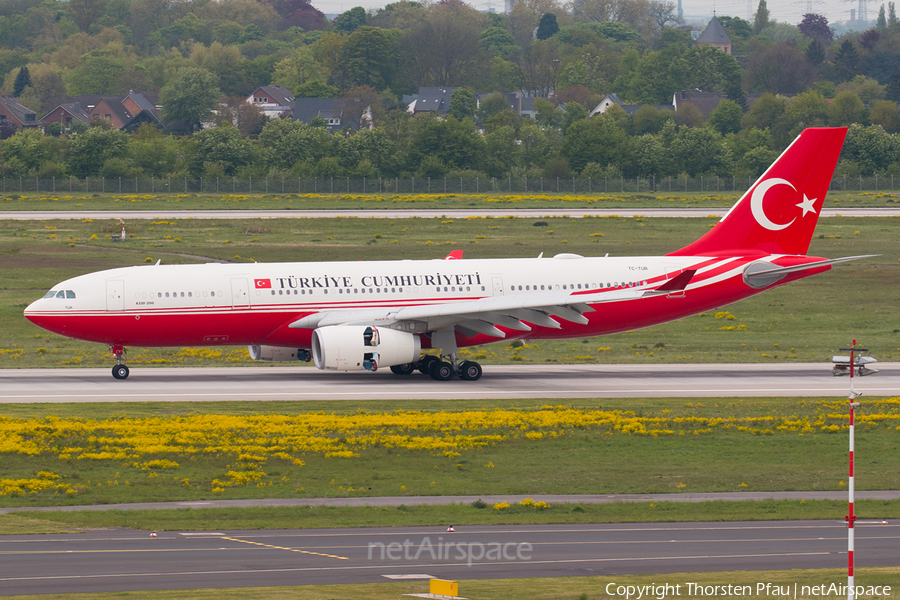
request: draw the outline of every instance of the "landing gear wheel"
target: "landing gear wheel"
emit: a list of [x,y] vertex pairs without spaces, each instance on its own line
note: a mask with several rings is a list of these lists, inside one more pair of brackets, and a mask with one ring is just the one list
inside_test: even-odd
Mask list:
[[128,367],[123,364],[117,364],[112,369],[112,374],[114,378],[123,380],[127,378],[130,372]]
[[417,363],[416,368],[423,374],[430,374],[430,368],[432,364],[439,361],[438,357],[431,355],[423,355]]
[[403,363],[405,364],[395,365],[390,367],[390,369],[394,374],[401,375],[411,375],[416,368],[415,364],[411,363]]
[[436,360],[431,363],[429,374],[432,378],[438,381],[448,381],[452,379],[454,374],[454,369],[452,363]]
[[459,367],[459,375],[460,379],[471,381],[477,381],[482,375],[482,368],[479,363],[471,361],[464,361]]

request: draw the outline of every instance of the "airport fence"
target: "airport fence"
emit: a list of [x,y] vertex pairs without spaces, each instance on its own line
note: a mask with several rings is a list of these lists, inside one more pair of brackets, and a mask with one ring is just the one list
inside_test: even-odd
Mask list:
[[[136,194],[177,193],[214,194],[490,194],[496,193],[539,194],[671,193],[688,192],[744,192],[753,184],[752,177],[698,177],[632,178],[607,178],[601,179],[570,177],[562,178],[349,178],[235,178],[50,178],[2,177],[3,194],[26,193],[72,194],[105,193]],[[893,191],[900,182],[892,176],[853,177],[841,176],[832,179],[829,191]]]

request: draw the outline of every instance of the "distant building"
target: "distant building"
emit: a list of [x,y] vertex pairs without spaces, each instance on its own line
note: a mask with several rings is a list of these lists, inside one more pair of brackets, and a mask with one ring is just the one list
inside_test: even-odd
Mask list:
[[74,121],[80,121],[85,124],[88,124],[91,118],[89,114],[83,108],[81,102],[75,102],[71,103],[61,104],[40,119],[41,126],[46,126],[52,123],[59,123],[63,128],[63,130],[68,130]]
[[[507,100],[510,109],[518,115],[524,117],[535,118],[537,114],[534,104],[534,98],[527,96],[523,91],[518,91],[510,93],[499,94]],[[495,94],[489,93],[476,94],[476,101],[479,106],[484,99]]]
[[65,97],[63,102],[40,119],[40,124],[44,126],[57,122],[67,129],[75,119],[87,123],[95,118],[108,119],[117,129],[134,130],[143,123],[148,123],[158,127],[162,127],[159,117],[159,106],[153,101],[158,100],[158,94],[149,92],[141,93],[130,92],[121,96],[82,95]]
[[458,89],[457,87],[420,87],[419,92],[415,99],[410,102],[408,106],[408,113],[417,114],[428,112],[439,112],[445,115],[448,114],[451,97],[454,91]]
[[0,96],[0,123],[6,124],[11,123],[19,130],[35,127],[39,127],[35,112],[21,104],[18,99],[12,96]]
[[271,118],[279,118],[292,115],[295,99],[293,93],[283,86],[277,85],[271,85],[267,86],[260,86],[247,98],[247,102],[252,104],[260,108],[265,116]]
[[[727,93],[717,92],[695,92],[681,91],[675,93],[673,97],[673,104],[676,111],[683,105],[687,103],[692,104],[698,108],[705,118],[708,118],[711,112],[718,106],[721,101],[728,98]],[[763,95],[755,92],[754,94],[747,94],[745,98],[746,102],[747,110]]]
[[327,125],[327,130],[331,133],[342,130],[346,127],[353,129],[371,129],[373,125],[373,118],[371,106],[366,107],[361,116],[360,123],[356,123],[347,113],[344,107],[347,100],[339,98],[296,98],[294,102],[293,119],[305,123],[309,123],[318,118],[324,119]]
[[732,52],[732,43],[723,26],[716,16],[713,16],[709,23],[697,40],[698,45],[702,47],[707,46],[711,46],[719,49],[730,55]]
[[[614,92],[604,97],[597,106],[590,111],[589,118],[598,114],[602,114],[608,110],[613,104],[620,106],[627,114],[632,115],[644,105],[625,105]],[[675,106],[669,104],[664,105],[651,105],[658,110],[675,110]]]

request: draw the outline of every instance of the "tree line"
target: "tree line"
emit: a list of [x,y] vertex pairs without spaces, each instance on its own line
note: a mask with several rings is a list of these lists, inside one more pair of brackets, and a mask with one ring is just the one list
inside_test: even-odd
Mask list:
[[[0,171],[4,176],[75,177],[570,177],[757,176],[803,126],[853,124],[838,174],[891,174],[900,160],[896,134],[900,126],[900,28],[891,2],[872,28],[838,35],[823,16],[806,14],[799,25],[773,22],[762,0],[752,23],[736,17],[719,17],[732,42],[732,56],[712,47],[698,47],[678,20],[672,2],[643,0],[581,0],[568,9],[553,0],[521,0],[509,14],[481,13],[458,0],[424,4],[404,0],[367,13],[358,6],[329,21],[306,0],[191,0],[174,4],[159,0],[8,0],[0,4],[0,68],[3,90],[41,115],[53,109],[65,95],[160,91],[164,115],[199,124],[205,114],[177,114],[177,106],[208,111],[223,95],[237,98],[219,110],[220,127],[177,138],[146,126],[129,135],[99,122],[67,132],[19,132],[0,143]],[[298,97],[342,97],[374,107],[375,129],[331,135],[319,124],[264,119],[239,101],[264,84],[284,85]],[[401,99],[421,86],[458,86],[448,118],[409,114]],[[681,90],[720,92],[729,96],[708,117],[688,103],[677,112],[655,109]],[[535,96],[536,119],[521,118],[499,95],[486,98],[476,110],[473,93],[507,92],[524,89]],[[617,107],[590,119],[587,112],[610,91],[628,103],[646,105],[630,116]],[[187,81],[197,84],[202,103],[185,94]],[[748,104],[747,93],[765,93],[760,100]]]

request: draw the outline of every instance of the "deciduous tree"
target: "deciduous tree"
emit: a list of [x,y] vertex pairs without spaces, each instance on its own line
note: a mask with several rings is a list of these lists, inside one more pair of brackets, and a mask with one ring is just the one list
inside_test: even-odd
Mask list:
[[229,124],[222,124],[221,126],[199,132],[194,135],[195,145],[195,158],[199,166],[205,171],[208,164],[220,165],[226,175],[232,176],[236,173],[237,169],[249,163],[252,155],[252,151],[249,141],[244,138],[237,129]]
[[109,159],[126,156],[129,148],[129,137],[127,133],[114,128],[107,129],[100,127],[92,127],[83,133],[72,136],[69,151],[67,155],[69,172],[76,177],[82,178],[97,175],[105,162]]
[[162,117],[165,122],[182,121],[193,129],[199,129],[202,122],[209,119],[213,109],[220,98],[221,93],[216,84],[215,76],[207,70],[196,67],[184,67],[175,76],[160,92],[160,102],[162,106]]
[[801,33],[809,39],[818,41],[824,46],[829,46],[832,42],[834,35],[834,29],[829,26],[827,17],[823,15],[811,13],[803,14],[803,18],[798,27]]
[[548,39],[554,35],[559,31],[559,24],[558,26],[556,15],[552,13],[545,13],[541,18],[538,24],[537,31],[535,35],[537,39],[542,40]]
[[68,73],[67,89],[71,95],[97,94],[114,94],[123,92],[122,77],[128,69],[121,59],[111,56],[109,52],[102,50],[96,50],[81,57],[80,65]]
[[334,30],[340,33],[349,34],[366,24],[366,13],[363,7],[357,6],[339,15],[334,22]]
[[813,82],[815,75],[805,56],[795,48],[785,43],[780,43],[767,47],[763,47],[754,52],[749,58],[747,68],[744,75],[746,88],[756,91],[778,94],[794,94],[804,90]]
[[881,100],[874,103],[870,110],[869,118],[872,124],[880,126],[888,133],[897,133],[900,128],[900,110],[895,102],[885,100]]
[[628,138],[625,132],[619,128],[611,117],[602,115],[591,119],[585,119],[574,121],[567,131],[561,150],[563,155],[568,161],[571,168],[577,172],[581,171],[587,163],[594,162],[601,165],[612,164],[621,164],[628,159],[629,153]]
[[844,91],[838,93],[828,106],[828,121],[830,126],[848,126],[854,123],[861,123],[865,120],[866,114],[866,108],[862,101],[856,94],[850,91]]
[[82,32],[88,32],[91,26],[100,18],[104,11],[106,3],[102,0],[69,0],[68,4],[69,14],[73,21]]
[[361,26],[352,33],[343,44],[341,48],[339,62],[346,84],[350,86],[369,86],[378,90],[382,90],[390,84],[393,67],[392,47],[390,42],[381,29],[367,26]]
[[474,119],[475,112],[477,107],[477,101],[473,92],[467,88],[459,88],[452,93],[448,111],[448,114],[460,121],[467,118]]
[[711,111],[708,121],[708,125],[712,127],[722,135],[726,135],[730,133],[737,133],[741,128],[741,122],[744,115],[740,105],[731,100],[723,99],[716,108]]
[[420,85],[445,86],[470,86],[476,84],[484,74],[486,62],[479,39],[486,17],[474,9],[460,2],[435,6],[425,14],[425,18],[404,35],[404,43]]

